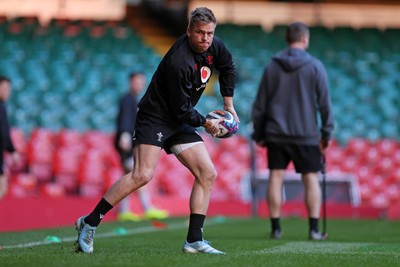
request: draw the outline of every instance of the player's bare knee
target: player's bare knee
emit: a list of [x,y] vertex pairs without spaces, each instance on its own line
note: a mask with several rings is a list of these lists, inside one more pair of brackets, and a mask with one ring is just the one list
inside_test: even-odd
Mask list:
[[213,184],[217,177],[217,172],[215,168],[206,168],[208,169],[203,169],[200,174],[198,178],[199,178],[200,182],[204,183]]
[[140,184],[138,185],[143,186],[145,185],[149,182],[150,182],[153,176],[153,172],[149,171],[143,171],[141,172],[132,172],[131,177],[131,179],[135,181],[135,183]]

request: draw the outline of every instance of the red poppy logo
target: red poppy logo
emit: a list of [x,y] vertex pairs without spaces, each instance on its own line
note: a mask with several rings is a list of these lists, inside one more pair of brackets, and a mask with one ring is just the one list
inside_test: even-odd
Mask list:
[[202,83],[206,83],[210,77],[211,75],[211,71],[209,67],[205,66],[203,66],[200,71],[201,79]]

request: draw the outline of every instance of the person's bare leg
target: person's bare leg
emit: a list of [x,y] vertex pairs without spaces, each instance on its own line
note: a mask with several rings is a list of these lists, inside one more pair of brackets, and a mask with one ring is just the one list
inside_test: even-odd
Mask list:
[[[132,193],[126,197],[122,199],[118,205],[118,208],[117,217],[119,221],[124,222],[130,221],[131,222],[137,222],[141,220],[141,216],[138,214],[133,212],[131,208],[132,197]],[[123,160],[122,163],[124,174],[130,173],[133,169],[133,163],[134,165],[133,156],[133,152],[131,156],[131,157],[128,158]],[[138,189],[136,191],[140,196],[140,191],[145,187],[142,187]]]
[[281,217],[282,194],[282,188],[285,174],[285,170],[278,169],[270,170],[270,174],[268,182],[267,193],[267,203],[269,208],[271,228],[271,233],[270,237],[274,239],[280,239],[282,234],[281,235],[280,215]]
[[152,179],[157,164],[160,156],[160,148],[156,146],[144,144],[140,144],[134,147],[134,158],[135,158],[133,171],[125,175],[112,185],[112,187],[108,190],[103,198],[113,206],[117,204],[124,198],[134,191],[146,184]]
[[302,175],[302,179],[304,184],[305,192],[305,201],[309,217],[318,219],[320,215],[321,201],[321,190],[317,173],[307,173]]
[[203,238],[203,226],[209,204],[212,187],[217,176],[217,173],[206,148],[203,142],[189,148],[180,153],[177,157],[191,172],[195,178],[190,198],[190,213],[188,234],[182,250],[186,253],[198,253],[198,252],[214,254],[224,254],[224,253],[212,247],[209,242],[205,241]]
[[217,175],[217,173],[206,148],[204,144],[201,143],[187,149],[179,154],[177,157],[183,165],[187,167],[191,172],[195,178],[190,198],[190,209],[191,213],[202,214],[206,214],[208,209],[211,192],[212,187]]
[[111,187],[89,215],[80,217],[76,222],[76,229],[78,232],[78,245],[77,249],[86,253],[93,253],[93,245],[96,229],[104,216],[117,204],[124,198],[137,189],[146,184],[152,179],[156,165],[159,159],[160,152],[160,148],[156,146],[140,144],[134,147],[134,153],[135,159],[133,171],[122,177],[111,186]]
[[4,197],[7,193],[8,189],[8,184],[7,177],[4,175],[0,175],[0,199]]
[[267,193],[267,198],[270,216],[272,218],[278,218],[281,216],[282,194],[282,188],[284,179],[285,171],[286,170],[271,170],[270,173],[268,182]]
[[309,172],[311,173],[306,173],[302,175],[302,179],[304,184],[305,190],[305,202],[309,216],[309,238],[312,240],[324,240],[327,238],[321,234],[318,229],[319,218],[320,214],[321,202],[321,190],[317,173],[313,173]]

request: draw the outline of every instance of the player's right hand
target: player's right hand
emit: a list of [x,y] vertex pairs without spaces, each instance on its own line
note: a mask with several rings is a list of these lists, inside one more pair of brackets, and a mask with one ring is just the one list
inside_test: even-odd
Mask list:
[[321,139],[320,142],[319,147],[322,154],[326,154],[325,153],[329,145],[329,141],[327,140],[325,140]]
[[219,119],[206,119],[206,121],[204,125],[202,126],[205,128],[206,132],[213,136],[214,137],[216,137],[219,132],[219,128],[218,126],[221,121],[223,121],[223,118]]

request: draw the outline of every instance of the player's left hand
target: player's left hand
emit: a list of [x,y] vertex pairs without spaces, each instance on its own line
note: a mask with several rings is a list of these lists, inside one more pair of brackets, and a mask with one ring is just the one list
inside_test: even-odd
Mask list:
[[224,110],[229,111],[234,117],[237,122],[240,123],[240,120],[233,106],[224,106]]

